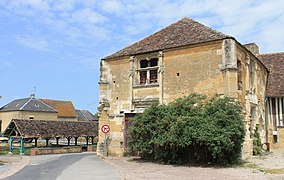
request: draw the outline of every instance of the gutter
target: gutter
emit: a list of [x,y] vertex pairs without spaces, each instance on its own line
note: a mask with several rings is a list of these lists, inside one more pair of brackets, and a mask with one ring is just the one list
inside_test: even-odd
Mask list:
[[265,139],[266,137],[265,142],[268,148],[268,114],[269,110],[268,103],[268,97],[265,97],[265,102],[264,100],[265,106]]

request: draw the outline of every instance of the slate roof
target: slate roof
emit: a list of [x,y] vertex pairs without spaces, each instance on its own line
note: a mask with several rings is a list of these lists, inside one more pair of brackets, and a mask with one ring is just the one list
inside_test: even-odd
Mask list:
[[206,26],[187,17],[186,17],[178,21],[163,29],[143,39],[123,49],[105,58],[106,59],[118,57],[138,54],[157,51],[162,50],[189,45],[207,42],[217,40],[228,38],[234,38],[224,34],[220,32],[214,30]]
[[282,52],[280,53],[263,54],[258,57],[269,70],[268,80],[267,91],[267,96],[272,97],[283,97],[284,95],[284,52]]
[[54,100],[48,99],[38,99],[41,101],[47,104],[52,107],[58,111],[58,117],[75,117],[73,118],[77,117],[77,115],[75,111],[75,109],[71,101]]
[[15,111],[31,111],[48,112],[57,112],[55,109],[42,102],[37,99],[33,97],[29,98],[27,98],[19,99],[15,100],[0,108],[0,112]]
[[76,112],[78,116],[78,120],[91,121],[97,121],[97,119],[95,119],[92,113],[91,113],[87,110],[76,110]]
[[42,137],[46,138],[65,137],[76,137],[97,136],[98,134],[98,129],[97,124],[96,122],[88,121],[81,122],[79,121],[61,121],[39,120],[31,120],[13,119],[8,126],[4,132],[4,136],[16,136],[26,138],[31,138]]

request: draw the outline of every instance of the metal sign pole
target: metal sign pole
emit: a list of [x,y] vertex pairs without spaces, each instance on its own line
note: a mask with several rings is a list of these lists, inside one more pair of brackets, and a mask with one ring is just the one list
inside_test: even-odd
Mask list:
[[108,156],[107,155],[107,145],[106,142],[107,144],[106,140],[107,142],[106,134],[104,134],[104,157]]
[[102,126],[101,129],[101,130],[104,134],[104,152],[103,153],[104,157],[106,157],[108,153],[107,152],[107,133],[109,133],[110,129],[109,125],[106,124]]

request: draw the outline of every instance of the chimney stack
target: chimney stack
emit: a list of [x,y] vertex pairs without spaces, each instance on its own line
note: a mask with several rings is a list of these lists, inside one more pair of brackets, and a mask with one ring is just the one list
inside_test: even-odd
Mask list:
[[245,46],[247,50],[248,50],[257,57],[258,55],[259,57],[259,47],[255,44],[257,43],[250,43],[248,44],[244,44],[244,48]]

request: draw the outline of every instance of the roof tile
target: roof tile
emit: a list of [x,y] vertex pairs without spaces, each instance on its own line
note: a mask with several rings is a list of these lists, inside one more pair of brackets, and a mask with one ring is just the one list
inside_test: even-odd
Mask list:
[[181,20],[141,40],[113,54],[105,58],[106,59],[124,56],[144,53],[162,50],[172,48],[189,45],[212,41],[227,38],[231,38],[231,36],[226,35],[212,29],[206,26],[187,17],[186,17]]
[[272,97],[279,97],[284,96],[284,52],[282,52],[280,53],[263,54],[258,57],[269,70],[268,82],[267,89],[267,96]]
[[38,99],[41,101],[52,107],[58,111],[58,117],[77,117],[77,115],[74,107],[71,101],[54,100],[46,99]]

